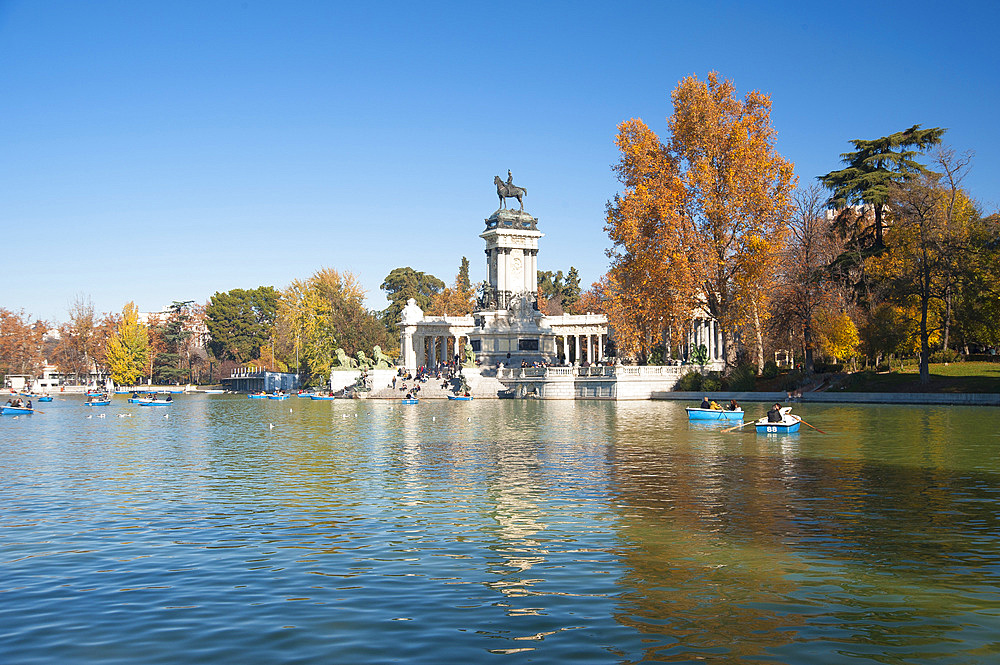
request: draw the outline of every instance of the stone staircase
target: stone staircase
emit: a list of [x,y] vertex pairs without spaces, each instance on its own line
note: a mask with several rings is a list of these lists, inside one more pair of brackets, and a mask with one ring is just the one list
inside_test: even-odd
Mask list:
[[[416,382],[420,387],[418,399],[447,399],[449,395],[455,395],[460,382],[458,378],[449,379],[445,388],[441,386],[446,382],[442,379],[429,378],[426,382],[406,381],[407,390],[400,389],[403,382],[397,380],[397,388],[388,387],[371,391],[368,395],[368,399],[402,399]],[[471,388],[470,395],[478,399],[495,399],[502,396],[506,396],[507,389],[505,385],[497,379],[492,371],[486,369],[482,375],[472,371],[467,374],[467,379]],[[489,371],[491,375],[484,375]]]

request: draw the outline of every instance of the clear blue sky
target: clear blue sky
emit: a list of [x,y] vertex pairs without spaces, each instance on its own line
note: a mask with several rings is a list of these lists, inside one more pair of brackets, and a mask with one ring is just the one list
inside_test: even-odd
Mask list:
[[142,310],[156,310],[174,300],[205,300],[217,291],[287,283],[324,267],[354,271],[368,290],[370,307],[385,307],[379,284],[391,268],[408,265],[452,282],[463,254],[471,260],[474,281],[484,277],[482,222],[498,206],[492,179],[512,169],[517,184],[527,187],[526,209],[541,219],[540,270],[579,268],[586,287],[606,270],[603,206],[619,187],[610,167],[618,159],[613,143],[617,123],[638,116],[663,134],[670,92],[683,76],[718,70],[744,92],[755,88],[771,94],[779,151],[794,162],[802,184],[837,167],[852,138],[873,138],[917,124],[950,128],[945,138],[957,150],[976,150],[974,169],[965,184],[990,212],[1000,203],[1000,63],[994,38],[1000,15],[996,2],[810,2],[379,3],[220,1],[174,2],[0,1],[0,222],[6,283],[0,305],[60,322],[77,293],[90,296],[100,311],[118,310],[130,299]]

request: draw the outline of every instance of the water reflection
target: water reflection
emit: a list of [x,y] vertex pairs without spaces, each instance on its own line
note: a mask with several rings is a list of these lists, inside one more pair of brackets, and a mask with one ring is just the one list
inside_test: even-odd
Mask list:
[[56,403],[49,420],[0,421],[0,568],[1,649],[15,660],[90,660],[86,645],[99,644],[107,662],[171,662],[179,652],[201,654],[206,661],[316,660],[446,662],[526,652],[536,662],[722,661],[727,662],[841,662],[848,656],[878,662],[988,662],[998,655],[1000,569],[997,448],[1000,419],[992,410],[895,407],[809,407],[809,420],[832,434],[764,437],[690,425],[680,404],[518,401],[420,404],[248,400],[182,396],[166,415],[114,404],[104,420],[84,419],[80,405]]

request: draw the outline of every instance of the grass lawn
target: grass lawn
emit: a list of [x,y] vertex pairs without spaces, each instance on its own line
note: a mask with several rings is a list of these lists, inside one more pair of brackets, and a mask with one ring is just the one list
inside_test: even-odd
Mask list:
[[895,370],[891,373],[879,374],[870,371],[854,373],[848,376],[842,384],[847,392],[923,392],[946,393],[1000,393],[1000,363],[978,362],[961,362],[946,364],[930,364],[930,383],[926,385],[919,384],[919,373],[916,365],[905,365],[902,372]]

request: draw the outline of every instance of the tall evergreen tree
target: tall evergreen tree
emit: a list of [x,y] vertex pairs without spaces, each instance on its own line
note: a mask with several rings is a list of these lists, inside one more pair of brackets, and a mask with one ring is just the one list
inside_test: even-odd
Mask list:
[[[842,211],[850,206],[863,204],[871,206],[874,216],[872,229],[861,228],[855,235],[861,236],[851,239],[863,245],[870,244],[872,250],[879,251],[884,247],[883,236],[883,213],[891,192],[892,185],[904,182],[927,170],[914,159],[919,152],[939,143],[946,128],[921,129],[919,124],[908,129],[872,140],[855,139],[851,141],[856,151],[841,154],[841,160],[847,167],[818,177],[821,183],[833,192],[828,205]],[[873,245],[867,241],[874,231]]]
[[432,298],[445,288],[445,283],[441,280],[430,274],[417,271],[410,267],[400,267],[394,269],[387,275],[380,288],[385,292],[390,304],[381,314],[382,323],[391,333],[396,333],[402,310],[408,300],[412,297],[418,306],[425,310],[431,306]]

